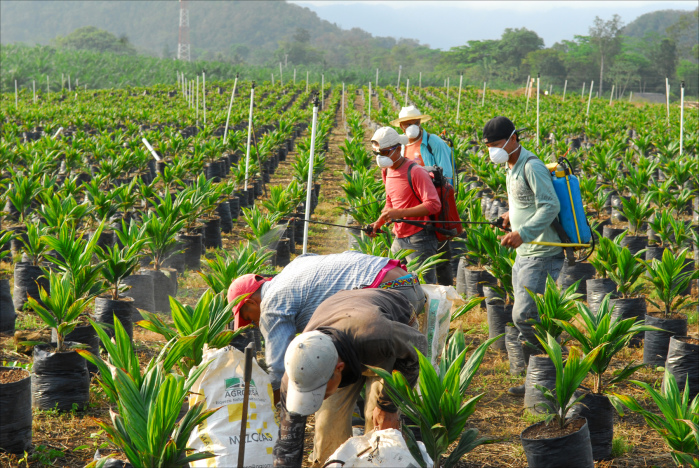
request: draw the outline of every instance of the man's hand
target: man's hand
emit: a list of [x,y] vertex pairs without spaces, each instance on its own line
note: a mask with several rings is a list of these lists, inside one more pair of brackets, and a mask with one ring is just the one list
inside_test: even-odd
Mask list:
[[510,226],[510,217],[509,212],[510,211],[506,212],[500,217],[503,219],[503,227],[506,228]]
[[390,413],[383,410],[378,406],[374,408],[372,416],[373,420],[374,428],[378,430],[391,429],[400,429],[400,421],[398,413]]
[[403,212],[404,210],[393,208],[389,208],[385,207],[380,217],[377,221],[377,223],[385,224],[389,223],[393,219],[402,219],[404,215]]
[[509,233],[504,236],[500,236],[497,238],[501,240],[501,245],[506,247],[517,248],[523,244],[520,234],[516,231]]

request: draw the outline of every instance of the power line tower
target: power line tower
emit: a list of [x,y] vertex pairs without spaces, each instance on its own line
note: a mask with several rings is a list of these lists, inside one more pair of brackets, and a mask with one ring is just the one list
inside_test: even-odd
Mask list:
[[179,32],[177,55],[177,60],[191,61],[189,34],[189,15],[188,0],[180,0]]

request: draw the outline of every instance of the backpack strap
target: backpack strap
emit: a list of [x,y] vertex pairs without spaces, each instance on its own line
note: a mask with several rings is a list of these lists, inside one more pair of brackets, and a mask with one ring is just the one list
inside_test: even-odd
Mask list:
[[[560,239],[562,243],[570,244],[571,242],[562,225],[557,217],[552,221],[551,226],[556,232]],[[575,265],[574,249],[571,247],[564,247],[564,252],[570,266]],[[538,157],[534,155],[530,155],[524,163],[523,174],[524,172],[524,178],[528,188],[533,192],[526,176],[526,168],[529,161],[534,159],[538,159]]]
[[416,166],[416,163],[410,160],[407,160],[411,163],[410,164],[407,171],[407,177],[410,189],[417,200],[421,203],[422,203],[422,201],[415,191],[414,188],[412,180],[412,169],[415,164]]

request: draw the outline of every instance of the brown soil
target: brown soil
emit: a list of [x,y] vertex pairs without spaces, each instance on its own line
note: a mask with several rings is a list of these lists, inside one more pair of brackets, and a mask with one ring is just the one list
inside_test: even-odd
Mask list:
[[17,382],[26,378],[29,377],[29,372],[23,369],[14,368],[12,369],[0,369],[0,384],[7,384]]
[[689,344],[699,346],[699,339],[694,338],[690,337],[675,337],[676,340],[679,341]]
[[666,315],[662,312],[660,311],[656,311],[650,310],[652,311],[647,311],[647,314],[656,318],[665,319],[679,320],[683,319],[687,319],[687,316],[683,314],[679,313],[671,313],[670,315]]
[[586,421],[582,418],[577,418],[565,424],[565,425],[562,429],[555,423],[553,421],[548,425],[544,422],[538,423],[526,429],[522,434],[522,438],[532,440],[553,439],[570,435],[580,430],[584,425]]

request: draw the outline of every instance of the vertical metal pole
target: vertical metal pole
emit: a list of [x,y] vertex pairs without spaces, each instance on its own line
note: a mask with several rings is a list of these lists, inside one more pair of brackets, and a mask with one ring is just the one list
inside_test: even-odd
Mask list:
[[613,98],[614,94],[615,85],[613,84],[610,96],[609,105],[613,104],[612,103]]
[[680,140],[679,154],[681,158],[683,151],[683,131],[684,109],[684,104],[685,82],[681,80],[681,92],[680,115]]
[[398,82],[397,80],[396,91],[400,90],[399,89],[400,81],[402,70],[402,65],[399,65]]
[[368,119],[371,120],[372,96],[372,91],[371,82],[369,82],[368,90],[368,96],[367,105],[368,109],[367,116],[368,114]]
[[446,97],[446,108],[448,111],[449,107],[449,97],[450,83],[450,79],[451,78],[447,77]]
[[631,102],[633,93],[633,91],[630,91],[629,102]]
[[486,82],[484,81],[483,91],[482,96],[482,100],[481,107],[484,107],[485,98],[486,90]]
[[49,75],[46,76],[47,80],[47,100],[50,92],[49,78]]
[[594,79],[591,83],[589,93],[588,103],[587,106],[586,117],[589,117],[589,112],[590,108],[591,100],[594,84]]
[[344,121],[345,115],[345,84],[343,81],[342,86],[342,92],[341,111],[341,116],[343,121]]
[[421,88],[421,77],[422,73],[420,71],[419,76],[419,86],[417,87]]
[[33,102],[35,105],[37,101],[36,92],[36,87],[35,80],[32,81],[33,85]]
[[528,105],[532,88],[533,78],[528,79],[530,80],[528,84],[526,94],[526,98],[525,113],[528,113]]
[[564,87],[562,101],[565,101],[565,97],[567,88],[567,80],[565,80],[564,85]]
[[226,123],[224,131],[223,141],[226,142],[227,140],[227,135],[229,124],[231,112],[235,94],[238,78],[238,74],[236,74],[236,79],[235,77],[234,85],[229,105]]
[[18,108],[18,93],[17,80],[14,80],[15,88],[15,107]]
[[61,75],[61,91],[63,91],[65,82],[65,77],[63,72]]
[[254,94],[255,84],[253,80],[251,87],[249,115],[248,134],[247,138],[246,157],[245,175],[244,190],[247,190],[248,186],[249,164],[250,154],[251,138],[252,124],[253,112]]
[[408,105],[409,84],[409,79],[407,79],[406,82],[405,103],[405,107],[409,106]]
[[586,83],[584,82],[583,81],[582,94],[581,92],[581,97],[584,98],[585,91],[585,87]]
[[282,64],[283,63],[279,62],[280,75],[279,80],[280,83],[280,87],[283,87],[283,83],[282,68]]
[[536,146],[538,149],[540,141],[539,134],[539,82],[541,78],[541,76],[538,72],[536,75]]
[[253,349],[254,343],[249,343],[245,349],[244,355],[245,359],[244,364],[244,390],[241,420],[240,438],[238,456],[238,462],[237,466],[240,468],[244,468],[246,434],[248,414],[250,387],[252,368]]
[[457,101],[457,107],[456,120],[457,124],[459,122],[460,112],[460,102],[462,90],[463,75],[460,75],[460,79],[459,90]]
[[198,108],[199,100],[199,76],[197,75],[196,85],[195,94],[195,108],[196,124],[198,127],[199,123],[198,119],[199,115],[199,106]]
[[309,168],[307,186],[305,213],[305,217],[303,243],[303,254],[307,253],[309,223],[311,211],[311,192],[313,189],[313,174],[314,160],[315,142],[319,103],[317,95],[314,100],[313,117],[312,124],[311,143],[309,161]]
[[666,99],[667,119],[668,126],[670,122],[670,117],[669,98],[669,89],[670,91],[669,81],[667,77],[666,78]]
[[70,93],[72,91],[71,86],[71,78],[69,73],[68,76],[68,89]]
[[325,100],[324,91],[324,74],[321,74],[321,84],[320,103],[320,107],[322,111],[324,107],[324,98]]
[[271,74],[271,84],[273,87],[274,83],[274,76],[272,72]]
[[205,72],[203,72],[202,75],[202,96],[203,112],[203,116],[204,124],[205,126],[207,122],[206,107],[206,101],[205,80]]
[[379,74],[379,70],[377,67],[376,72],[375,83],[375,87],[378,91],[378,80]]

